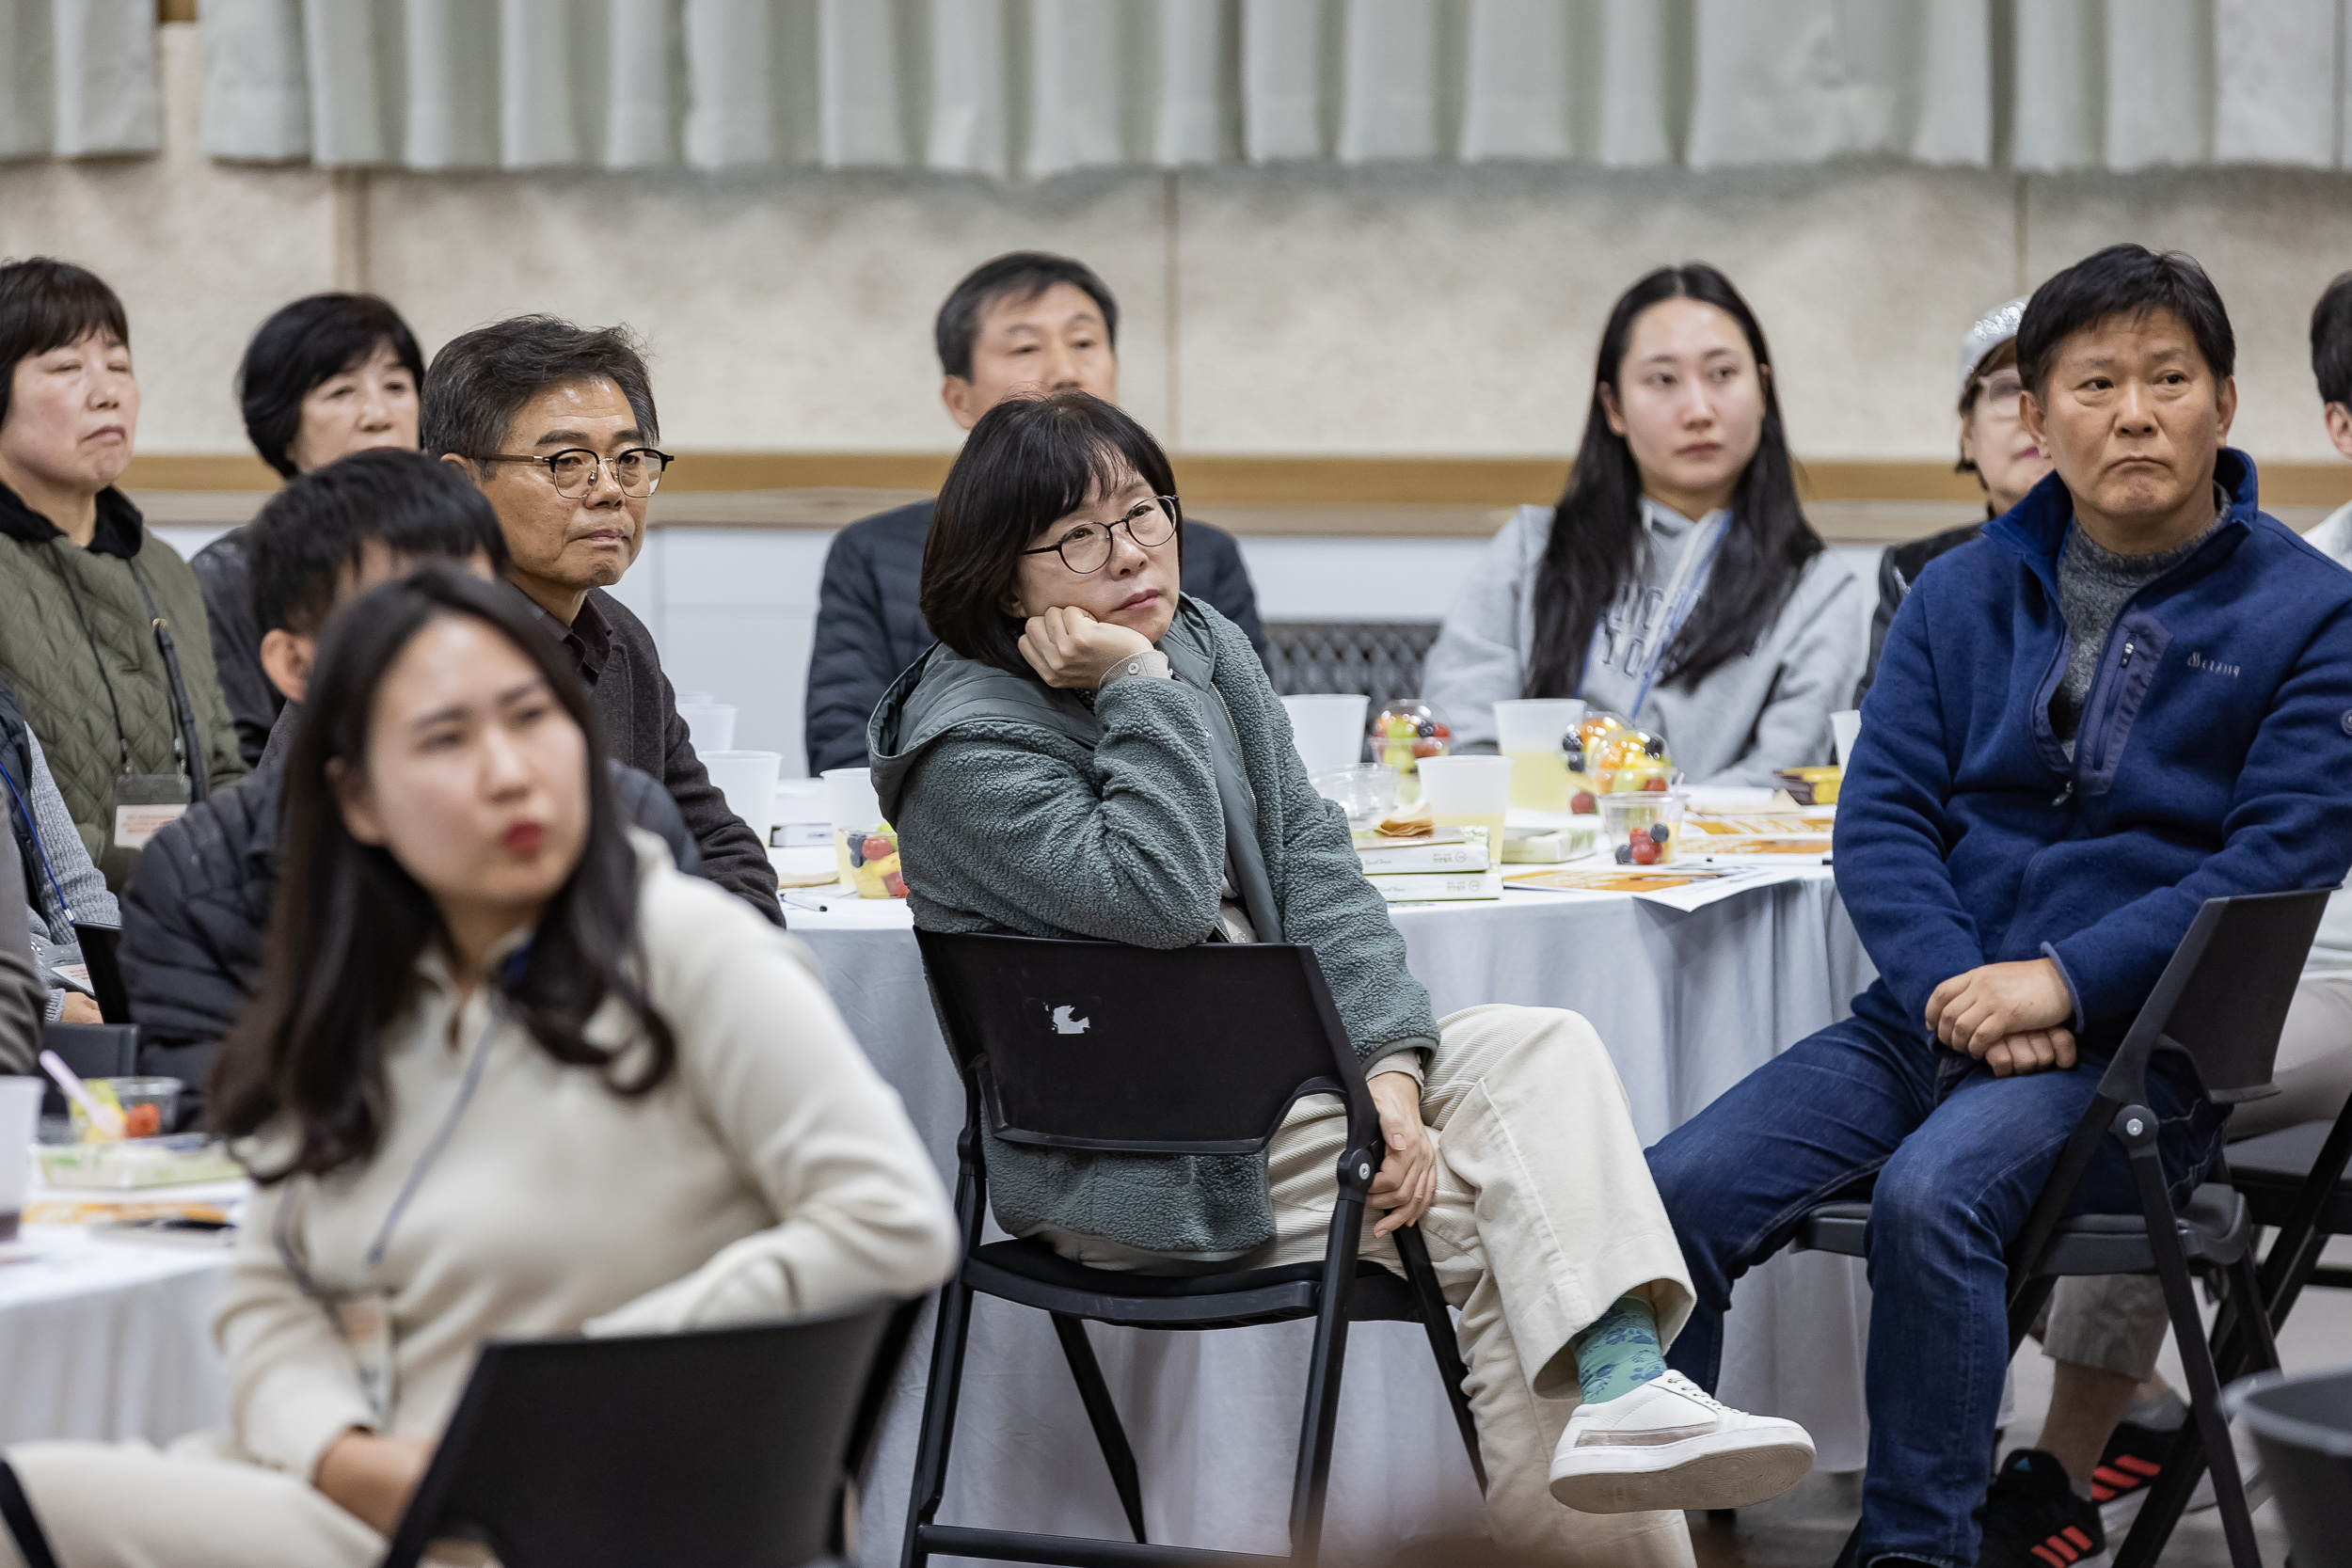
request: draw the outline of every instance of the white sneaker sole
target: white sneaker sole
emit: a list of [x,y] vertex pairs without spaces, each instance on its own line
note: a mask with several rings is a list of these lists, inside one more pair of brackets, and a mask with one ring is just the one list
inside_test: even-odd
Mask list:
[[1801,1431],[1769,1428],[1700,1435],[1656,1447],[1615,1446],[1577,1448],[1555,1459],[1549,1490],[1557,1501],[1581,1513],[1601,1513],[1675,1510],[1715,1510],[1749,1507],[1780,1496],[1796,1487],[1814,1467],[1815,1450]]

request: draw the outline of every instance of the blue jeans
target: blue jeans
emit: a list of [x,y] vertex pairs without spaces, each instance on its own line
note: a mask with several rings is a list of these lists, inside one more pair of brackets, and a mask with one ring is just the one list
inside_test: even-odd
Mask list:
[[[1879,985],[1856,1000],[1856,1015],[1813,1035],[1747,1078],[1647,1152],[1652,1174],[1684,1250],[1698,1306],[1667,1359],[1709,1390],[1719,1372],[1724,1318],[1736,1278],[1787,1243],[1810,1206],[1858,1191],[1874,1177],[1867,1267],[1873,1296],[1866,1386],[1870,1432],[1862,1520],[1862,1562],[1894,1555],[1964,1568],[1978,1560],[1976,1511],[1985,1496],[2009,1350],[2005,1256],[2105,1070],[2105,1060],[2085,1060],[2072,1069],[2002,1080],[1968,1057],[1935,1047]],[[2223,1113],[2199,1094],[2188,1073],[2159,1057],[2148,1091],[2161,1126],[2160,1154],[2177,1203],[2185,1199],[2219,1148]],[[2137,1212],[2137,1192],[2121,1145],[2109,1139],[2075,1195],[2071,1212]]]

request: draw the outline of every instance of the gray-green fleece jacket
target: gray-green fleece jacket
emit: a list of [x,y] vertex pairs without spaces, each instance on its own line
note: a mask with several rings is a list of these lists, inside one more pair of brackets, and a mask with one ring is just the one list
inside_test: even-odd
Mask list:
[[[882,811],[898,829],[913,918],[922,928],[1104,940],[1165,949],[1208,941],[1216,928],[1231,816],[1247,833],[1233,847],[1233,872],[1262,937],[1311,946],[1361,1064],[1438,1042],[1428,994],[1407,971],[1404,942],[1362,872],[1342,812],[1313,792],[1295,749],[1286,714],[1246,636],[1215,610],[1186,596],[1161,647],[1178,678],[1122,677],[1095,694],[1095,703],[934,647],[892,686],[869,721],[868,747]],[[986,1149],[992,1197],[1000,1225],[1016,1237],[1049,1228],[1100,1237],[1151,1252],[1232,1254],[1271,1238],[1273,1220],[1263,1156],[1178,1157],[1094,1154],[1016,1147],[991,1137]],[[1219,795],[1219,751],[1233,786]]]

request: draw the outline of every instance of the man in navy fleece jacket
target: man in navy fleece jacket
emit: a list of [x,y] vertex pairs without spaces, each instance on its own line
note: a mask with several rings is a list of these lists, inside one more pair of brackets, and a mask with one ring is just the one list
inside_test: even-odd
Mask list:
[[[1837,886],[1881,974],[1848,1020],[1817,1033],[1735,1087],[1650,1151],[1651,1169],[1682,1240],[1701,1305],[1669,1359],[1711,1387],[1733,1280],[1788,1242],[1804,1210],[1874,1177],[1863,1563],[2034,1561],[1996,1486],[1980,1544],[1977,1520],[2008,1356],[2004,1255],[2126,1027],[2204,897],[2338,885],[2352,859],[2352,578],[2258,508],[2253,464],[2223,444],[2235,404],[2233,336],[2219,298],[2194,261],[2127,245],[2091,256],[2036,291],[2020,327],[2021,412],[2057,469],[1981,537],[1930,565],[1894,622],[1842,788],[1836,838]],[[2173,1057],[2151,1084],[2166,1169],[2181,1198],[2212,1160],[2222,1120]],[[2081,1191],[2083,1211],[2136,1211],[2127,1163],[2111,1144]]]

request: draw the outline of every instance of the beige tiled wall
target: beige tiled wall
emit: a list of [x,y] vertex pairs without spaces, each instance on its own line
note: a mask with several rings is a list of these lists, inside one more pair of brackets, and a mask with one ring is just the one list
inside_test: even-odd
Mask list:
[[146,404],[139,444],[150,452],[238,452],[243,445],[229,382],[242,342],[269,309],[298,293],[358,279],[392,296],[431,346],[477,321],[529,309],[635,325],[653,343],[667,443],[683,450],[942,450],[956,437],[937,401],[930,316],[955,277],[993,252],[1024,244],[1076,251],[1095,262],[1121,295],[1124,400],[1174,444],[1198,452],[1485,454],[1566,451],[1576,443],[1598,328],[1615,293],[1652,264],[1698,256],[1723,264],[1750,294],[1772,339],[1794,445],[1811,458],[1936,459],[1950,451],[1952,346],[1972,315],[2099,244],[2125,236],[2185,247],[2208,261],[2233,312],[2241,340],[2241,442],[2266,458],[2324,459],[2303,330],[2318,287],[2352,261],[2352,181],[2244,170],[2051,180],[1869,163],[1701,174],[1542,166],[1229,168],[1091,175],[1036,184],[882,173],[326,176],[303,168],[226,168],[195,151],[199,74],[192,27],[164,30],[171,147],[160,160],[0,166],[0,256],[52,251],[94,264],[120,287],[132,311]]

